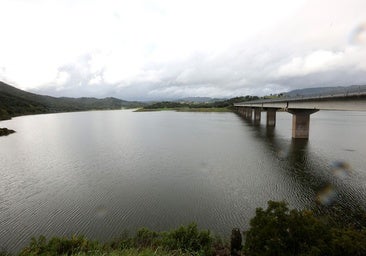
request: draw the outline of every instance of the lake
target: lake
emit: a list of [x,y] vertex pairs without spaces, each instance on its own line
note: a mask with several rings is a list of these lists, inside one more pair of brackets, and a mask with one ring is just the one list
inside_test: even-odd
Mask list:
[[266,128],[264,112],[260,126],[245,120],[233,113],[135,112],[129,110],[115,111],[98,111],[24,116],[0,122],[0,126],[16,130],[15,134],[0,138],[0,245],[10,251],[16,251],[28,244],[32,236],[57,236],[83,234],[92,239],[108,240],[128,231],[133,234],[137,228],[143,226],[156,230],[166,230],[195,221],[200,228],[207,228],[228,238],[233,227],[247,228],[256,207],[266,207],[267,200],[286,200],[292,208],[328,209],[336,203],[347,218],[354,209],[366,209],[366,112],[339,112],[321,111],[311,116],[310,138],[307,142],[291,140],[291,114],[278,112],[276,128]]

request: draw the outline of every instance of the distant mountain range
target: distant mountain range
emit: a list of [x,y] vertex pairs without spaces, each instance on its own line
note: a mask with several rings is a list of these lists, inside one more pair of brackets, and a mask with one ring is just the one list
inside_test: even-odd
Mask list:
[[294,90],[286,93],[284,93],[284,96],[290,97],[305,96],[314,96],[335,95],[339,94],[356,93],[366,93],[366,85],[353,85],[351,86],[345,86],[331,87],[327,87],[307,88]]
[[[8,119],[17,116],[30,114],[51,113],[76,111],[99,110],[143,107],[147,103],[132,101],[127,101],[111,97],[101,99],[85,97],[79,98],[60,97],[60,98],[35,94],[21,90],[0,81],[0,120]],[[354,85],[350,86],[324,87],[299,89],[281,94],[286,97],[311,96],[333,95],[351,93],[366,93],[366,85]],[[227,105],[236,102],[251,100],[252,96],[238,97],[230,99],[224,99],[205,97],[190,97],[172,100],[170,102],[201,104]]]
[[225,98],[220,98],[202,97],[185,97],[187,98],[183,98],[172,100],[175,102],[193,103],[212,103],[214,102],[226,100]]
[[15,116],[31,114],[66,112],[75,111],[98,110],[112,109],[131,108],[140,107],[144,105],[143,103],[126,101],[111,97],[102,99],[92,98],[72,98],[64,97],[58,98],[49,96],[45,96],[27,92],[16,88],[0,81],[0,120],[8,119]]
[[158,100],[144,101],[145,102],[151,104],[157,103],[160,102],[169,102],[188,103],[212,103],[214,102],[227,100],[227,98],[220,98],[202,97],[186,97],[182,98],[162,98]]

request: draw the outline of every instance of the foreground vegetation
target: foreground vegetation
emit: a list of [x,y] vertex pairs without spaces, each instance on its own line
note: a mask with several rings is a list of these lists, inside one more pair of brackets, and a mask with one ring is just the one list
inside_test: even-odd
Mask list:
[[245,232],[246,239],[244,249],[247,255],[331,255],[366,255],[366,219],[364,213],[357,225],[353,223],[343,223],[327,216],[316,216],[313,212],[306,210],[290,210],[285,202],[276,202],[270,201],[266,210],[257,208],[255,217],[250,221],[250,229]]
[[[254,217],[250,222],[250,228],[242,233],[244,240],[239,229],[234,229],[231,238],[231,242],[224,242],[219,238],[215,237],[207,230],[199,230],[195,223],[167,232],[156,232],[142,227],[134,236],[125,235],[106,243],[90,240],[82,236],[74,236],[70,238],[60,237],[55,237],[48,240],[44,237],[33,238],[28,246],[21,250],[20,255],[127,255],[131,256],[166,255],[246,255],[250,256],[283,255],[326,255],[330,256],[359,255],[366,255],[366,219],[365,215],[359,219],[357,225],[340,223],[326,216],[317,216],[307,210],[290,210],[285,202],[269,201],[267,209],[258,208]],[[4,252],[0,255],[11,255]]]
[[47,240],[43,235],[37,239],[32,238],[30,245],[23,249],[19,255],[98,255],[186,255],[212,255],[212,250],[213,238],[211,234],[208,230],[198,230],[196,223],[167,232],[157,232],[144,228],[138,230],[135,236],[130,237],[126,235],[107,243],[101,243],[97,241],[89,240],[82,236],[74,236],[70,238],[56,237]]

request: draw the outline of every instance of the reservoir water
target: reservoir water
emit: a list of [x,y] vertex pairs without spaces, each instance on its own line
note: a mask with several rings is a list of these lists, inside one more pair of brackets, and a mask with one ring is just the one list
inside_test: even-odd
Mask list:
[[207,228],[228,238],[233,227],[247,228],[256,207],[265,207],[268,200],[286,200],[291,207],[316,209],[330,207],[336,204],[346,217],[355,209],[366,209],[366,112],[335,112],[321,111],[311,116],[310,137],[308,142],[291,140],[291,114],[278,112],[276,128],[267,129],[265,125],[265,113],[263,113],[261,125],[256,125],[231,113],[135,112],[129,110],[115,111],[100,111],[24,116],[1,122],[0,126],[16,130],[15,134],[0,138],[0,246],[11,251],[16,251],[28,244],[32,236],[56,236],[83,234],[92,239],[107,240],[118,236],[127,230],[131,233],[143,226],[156,230],[166,230],[195,221],[200,228]]

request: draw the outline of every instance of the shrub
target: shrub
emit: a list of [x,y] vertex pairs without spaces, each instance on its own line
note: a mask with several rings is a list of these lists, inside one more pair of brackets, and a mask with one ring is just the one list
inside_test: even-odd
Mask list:
[[84,252],[86,253],[100,249],[99,243],[95,241],[90,241],[82,236],[73,236],[69,239],[65,237],[53,237],[48,241],[44,236],[40,236],[38,239],[32,238],[29,246],[25,248],[21,251],[20,255],[65,255],[63,254],[70,255],[76,253]]
[[250,222],[250,229],[246,232],[245,251],[250,255],[327,255],[329,251],[329,246],[331,239],[331,234],[330,229],[327,224],[314,217],[310,211],[289,210],[286,203],[280,202],[268,201],[268,209],[257,208],[255,217]]
[[304,210],[300,211],[296,210],[289,210],[286,203],[269,201],[267,209],[257,208],[255,217],[250,222],[250,229],[246,232],[245,251],[248,255],[254,256],[259,255],[330,255],[338,256],[355,255],[366,255],[366,228],[350,226],[346,227],[342,226],[331,226],[329,221],[324,216],[321,218],[315,217],[311,211]]
[[186,252],[196,252],[200,253],[204,255],[211,255],[211,248],[213,239],[208,230],[203,230],[199,231],[196,223],[192,223],[187,226],[182,226],[177,229],[163,234],[162,245],[166,248],[170,250],[176,250],[180,249]]
[[142,228],[138,230],[136,235],[134,239],[134,243],[136,247],[154,247],[159,245],[159,234],[146,228]]
[[138,230],[135,236],[131,237],[126,233],[119,238],[105,244],[101,244],[95,241],[89,240],[82,236],[72,236],[71,238],[61,237],[54,237],[48,240],[43,235],[38,238],[32,238],[30,244],[21,251],[20,255],[75,255],[87,255],[91,253],[97,255],[101,253],[120,252],[127,252],[131,250],[135,252],[140,251],[139,255],[149,255],[150,250],[159,251],[165,255],[165,252],[174,252],[173,255],[211,255],[211,250],[213,239],[208,230],[198,230],[197,225],[193,223],[187,226],[182,226],[174,230],[166,232],[158,232],[152,231],[146,228],[142,228]]

